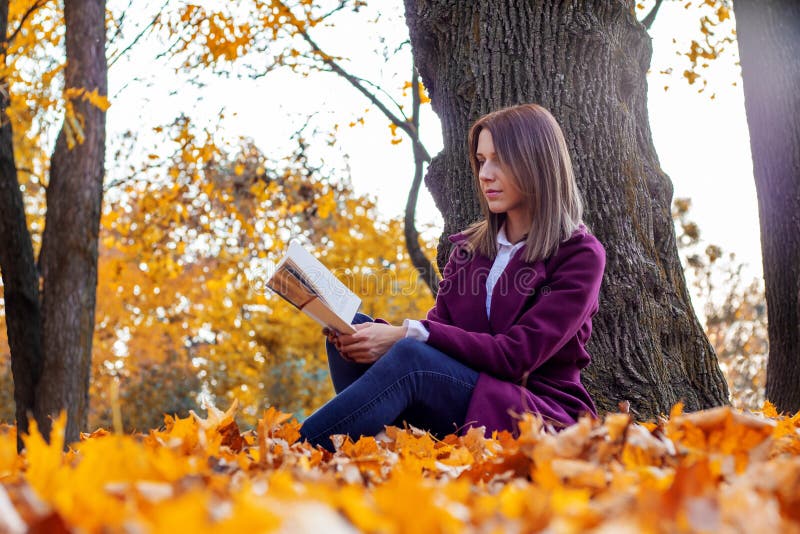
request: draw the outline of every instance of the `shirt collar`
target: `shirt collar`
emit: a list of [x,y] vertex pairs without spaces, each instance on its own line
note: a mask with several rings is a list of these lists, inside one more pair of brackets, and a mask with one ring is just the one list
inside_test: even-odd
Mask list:
[[498,245],[508,246],[512,245],[508,239],[506,235],[505,228],[505,223],[503,223],[500,228],[497,235],[497,241]]
[[525,239],[515,244],[513,244],[508,240],[505,229],[506,225],[504,221],[498,232],[496,240],[499,248],[501,246],[506,246],[510,247],[519,248],[525,244]]

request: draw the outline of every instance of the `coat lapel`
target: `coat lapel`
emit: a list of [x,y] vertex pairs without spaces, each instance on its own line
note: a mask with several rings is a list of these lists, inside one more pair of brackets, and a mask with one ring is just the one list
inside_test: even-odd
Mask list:
[[490,309],[490,324],[492,333],[502,333],[509,329],[520,313],[526,301],[544,281],[545,275],[545,268],[543,260],[530,264],[521,259],[524,247],[516,251],[494,287]]
[[465,329],[481,332],[490,332],[490,324],[486,312],[486,281],[492,265],[492,260],[480,254],[476,254],[471,264],[472,267],[467,277],[467,281],[466,294],[470,300],[466,307],[469,310],[480,310],[480,312],[472,314],[470,317],[461,317],[472,326]]

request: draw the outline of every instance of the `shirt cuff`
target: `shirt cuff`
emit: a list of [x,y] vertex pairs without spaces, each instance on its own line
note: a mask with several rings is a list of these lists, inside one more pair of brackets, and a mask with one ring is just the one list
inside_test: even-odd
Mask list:
[[405,337],[415,339],[423,342],[427,342],[429,336],[429,332],[419,320],[404,319],[403,326],[407,328],[407,331]]

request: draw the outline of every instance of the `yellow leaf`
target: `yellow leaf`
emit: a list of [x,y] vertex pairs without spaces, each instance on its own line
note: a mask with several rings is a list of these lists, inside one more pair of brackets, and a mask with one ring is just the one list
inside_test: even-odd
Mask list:
[[31,419],[29,423],[30,427],[30,434],[22,438],[25,448],[25,460],[28,466],[25,475],[26,479],[42,498],[51,499],[55,497],[65,479],[65,474],[62,469],[62,464],[64,444],[64,435],[67,419],[66,412],[62,411],[58,417],[52,423],[50,434],[50,443],[48,444],[40,433],[35,420]]

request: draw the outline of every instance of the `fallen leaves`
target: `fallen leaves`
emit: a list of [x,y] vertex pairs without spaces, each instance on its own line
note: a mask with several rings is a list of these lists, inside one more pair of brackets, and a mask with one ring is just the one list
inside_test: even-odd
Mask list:
[[35,426],[24,440],[26,451],[19,457],[9,454],[17,441],[14,427],[0,427],[0,531],[13,532],[41,529],[49,531],[223,532],[248,531],[411,532],[481,532],[578,531],[681,532],[732,530],[800,532],[800,416],[779,416],[769,404],[761,414],[742,413],[726,407],[686,414],[678,404],[668,418],[649,424],[635,423],[627,413],[608,414],[603,421],[586,418],[557,434],[530,414],[521,419],[518,439],[503,431],[488,437],[479,428],[438,440],[420,429],[387,427],[381,435],[353,440],[346,436],[333,436],[334,454],[299,441],[299,423],[272,407],[263,413],[255,431],[241,431],[235,422],[236,404],[224,412],[211,407],[207,417],[165,418],[165,428],[131,436],[95,431],[63,452],[63,417],[54,422],[51,444],[44,442]]

